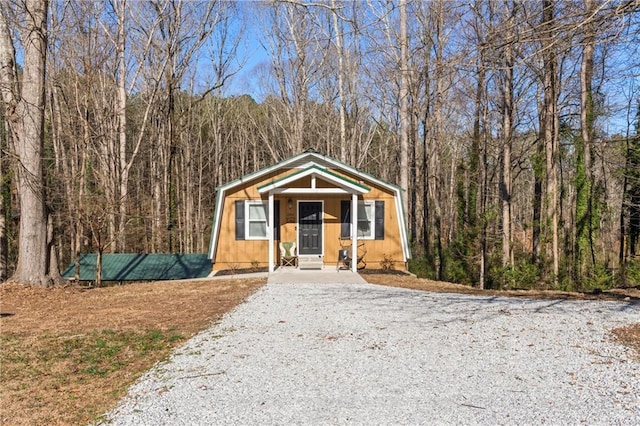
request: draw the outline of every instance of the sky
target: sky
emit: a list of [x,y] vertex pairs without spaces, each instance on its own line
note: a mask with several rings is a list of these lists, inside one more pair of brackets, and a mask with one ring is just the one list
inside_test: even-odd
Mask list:
[[[269,72],[270,58],[265,45],[267,41],[265,33],[266,27],[256,8],[252,7],[254,2],[245,2],[240,2],[241,18],[233,29],[236,34],[241,33],[241,41],[238,47],[238,54],[232,66],[238,71],[225,85],[222,92],[225,96],[236,96],[248,94],[259,102],[263,101],[268,93],[269,83]],[[640,94],[640,75],[623,80],[617,79],[615,75],[603,75],[604,83],[602,87],[605,94],[610,116],[601,122],[601,129],[608,134],[625,134],[629,126],[628,113],[629,97],[638,98]],[[636,63],[635,56],[639,54],[637,45],[620,46],[616,52],[608,52],[609,57],[608,70],[614,70],[618,67],[623,67],[632,62]],[[203,75],[207,75],[209,70],[207,65],[203,66],[201,61],[200,68]]]

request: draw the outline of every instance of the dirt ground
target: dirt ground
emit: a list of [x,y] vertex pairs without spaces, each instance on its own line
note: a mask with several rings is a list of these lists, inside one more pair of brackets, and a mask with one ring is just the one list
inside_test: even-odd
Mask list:
[[104,288],[86,289],[75,287],[36,288],[10,284],[0,285],[0,393],[0,425],[65,424],[84,424],[97,418],[116,403],[140,374],[168,355],[173,348],[220,317],[265,283],[267,279],[244,279],[130,284]]
[[[0,286],[0,425],[83,424],[98,419],[124,395],[129,385],[155,363],[163,359],[178,345],[194,334],[210,325],[265,283],[266,279],[180,281],[137,284],[91,289],[70,286],[45,289],[5,284]],[[372,283],[432,291],[542,298],[610,299],[637,304],[640,313],[640,291],[633,289],[592,295],[552,292],[484,292],[470,287],[415,278],[407,276],[365,274],[365,279]],[[640,358],[640,323],[612,331],[614,337],[637,350]]]
[[386,275],[388,274],[363,274],[363,277],[370,283],[428,291],[469,294],[532,298],[541,299],[565,299],[588,300],[617,300],[634,302],[639,304],[638,308],[640,309],[640,288],[616,289],[595,293],[589,293],[567,292],[547,290],[482,290],[465,285],[446,282],[435,281],[404,274]]

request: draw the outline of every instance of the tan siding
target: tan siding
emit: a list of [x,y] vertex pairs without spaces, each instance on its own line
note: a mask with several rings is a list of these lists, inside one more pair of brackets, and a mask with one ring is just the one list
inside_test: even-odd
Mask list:
[[[227,193],[224,202],[219,239],[213,268],[217,270],[259,266],[263,267],[268,265],[268,240],[249,240],[239,241],[235,240],[235,200],[268,200],[268,196],[259,194],[258,187],[290,174],[294,171],[287,169],[269,175],[259,181],[248,182],[237,187]],[[280,229],[282,241],[297,241],[297,202],[301,200],[324,202],[324,232],[323,237],[325,266],[330,267],[336,265],[339,246],[340,228],[340,212],[341,200],[352,200],[350,195],[332,195],[316,196],[311,194],[303,196],[293,195],[278,195],[273,199],[280,200]],[[381,267],[380,263],[385,257],[394,261],[396,269],[404,269],[400,232],[393,194],[364,180],[362,183],[369,186],[372,190],[360,198],[366,200],[377,200],[385,202],[385,240],[364,240],[367,253],[365,257],[368,269],[377,269]],[[310,177],[294,181],[290,187],[310,187]],[[317,186],[322,188],[333,187],[329,183],[317,177]],[[355,181],[359,181],[358,177],[331,170]],[[278,249],[276,240],[274,250],[277,265]],[[288,199],[292,200],[292,209],[288,208]]]
[[325,181],[319,178],[317,178],[316,181],[316,187],[319,188],[332,188],[336,186],[334,185],[330,182]]

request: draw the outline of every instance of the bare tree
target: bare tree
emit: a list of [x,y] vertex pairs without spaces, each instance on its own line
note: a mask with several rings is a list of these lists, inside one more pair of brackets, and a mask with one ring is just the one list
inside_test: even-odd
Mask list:
[[546,216],[548,223],[546,235],[549,237],[547,253],[550,253],[552,261],[552,281],[557,284],[559,270],[558,211],[558,182],[557,167],[559,120],[558,115],[558,67],[556,39],[557,30],[555,26],[555,0],[543,0],[542,5],[541,42],[541,53],[543,61],[543,117],[541,134],[544,145],[546,174],[545,182],[546,186]]
[[45,202],[45,181],[43,167],[44,119],[45,93],[45,70],[47,47],[47,24],[48,0],[27,0],[20,11],[26,22],[20,32],[24,51],[23,79],[19,79],[16,66],[16,59],[8,6],[5,2],[0,5],[0,89],[8,122],[18,161],[17,172],[17,180],[20,205],[20,230],[17,268],[13,276],[14,281],[35,285],[46,286],[51,283],[50,246],[48,227],[48,214]]
[[485,130],[487,126],[487,61],[486,56],[488,52],[486,36],[486,30],[483,24],[485,20],[481,13],[482,9],[480,1],[476,1],[473,9],[475,13],[473,24],[477,47],[476,70],[476,82],[473,117],[473,125],[471,133],[471,146],[469,158],[469,178],[466,201],[467,217],[468,225],[472,226],[477,225],[478,218],[480,218],[480,246],[478,288],[485,289],[487,278],[487,226],[484,216],[486,212],[488,195],[487,182],[487,135]]
[[[162,58],[161,62],[154,64],[153,72],[141,80],[141,73],[149,63],[152,42],[160,24],[157,14],[149,14],[141,2],[128,3],[127,0],[115,0],[110,3],[115,17],[115,27],[110,20],[105,18],[101,9],[97,9],[98,20],[115,53],[115,63],[110,64],[115,78],[106,78],[105,83],[111,86],[111,93],[103,93],[104,117],[107,127],[102,133],[102,140],[99,147],[101,166],[100,174],[104,182],[108,198],[109,246],[112,251],[124,251],[126,247],[126,226],[130,218],[128,214],[129,204],[129,186],[131,171],[137,159],[146,136],[146,132],[153,106],[158,96],[161,78],[167,66],[168,58]],[[129,103],[134,93],[138,94],[137,99],[142,101],[140,106],[141,112],[136,126],[129,125],[128,112]],[[133,32],[129,28],[135,24],[138,31]]]
[[513,266],[511,209],[512,183],[512,172],[511,155],[513,131],[514,104],[513,87],[513,78],[515,39],[514,35],[516,26],[515,17],[516,5],[512,4],[504,10],[507,15],[506,22],[505,34],[503,87],[502,92],[502,116],[503,120],[502,127],[502,158],[503,156],[501,191],[502,215],[502,267]]
[[340,127],[340,160],[347,163],[347,153],[348,151],[346,129],[346,106],[345,81],[345,63],[343,41],[344,36],[342,28],[341,29],[337,5],[335,0],[331,0],[331,10],[333,25],[335,36],[335,42],[336,52],[338,56],[338,87],[339,105]]
[[583,270],[585,259],[588,258],[592,267],[595,267],[596,263],[594,244],[594,211],[595,207],[594,192],[594,177],[591,153],[594,135],[595,112],[594,103],[594,94],[592,88],[596,26],[593,17],[595,10],[595,3],[591,0],[584,0],[584,17],[581,66],[580,71],[580,135],[576,139],[576,212],[574,259],[574,279],[579,280]]
[[278,94],[286,115],[279,123],[286,139],[286,147],[278,156],[285,156],[302,151],[306,144],[305,133],[306,127],[309,122],[309,110],[310,92],[317,76],[320,59],[316,41],[317,33],[311,24],[306,6],[295,2],[275,1],[269,7],[268,11],[269,23],[269,49],[272,56],[272,69],[278,88]]
[[400,79],[400,89],[399,93],[400,111],[400,186],[403,190],[403,205],[405,218],[409,211],[409,134],[409,83],[408,45],[407,12],[406,0],[400,0],[400,37],[399,41],[400,47],[400,59],[399,63]]
[[9,191],[10,175],[7,170],[8,162],[6,156],[6,151],[8,143],[8,133],[6,129],[4,110],[0,110],[0,283],[5,281],[8,276],[8,260],[7,217],[7,204]]
[[[177,0],[165,0],[152,3],[150,13],[153,21],[158,22],[158,31],[153,40],[148,59],[151,63],[159,62],[158,66],[164,68],[158,93],[158,99],[153,107],[159,120],[153,121],[157,128],[152,137],[157,142],[156,149],[152,150],[150,158],[154,184],[153,199],[153,236],[152,240],[155,250],[158,244],[161,223],[166,222],[167,243],[166,249],[174,251],[182,233],[176,231],[186,228],[179,223],[185,224],[191,220],[190,216],[178,218],[178,191],[182,190],[180,195],[185,201],[185,208],[190,212],[194,203],[190,186],[190,172],[185,175],[175,173],[182,159],[192,160],[192,152],[189,142],[180,143],[182,131],[190,107],[189,102],[180,102],[180,89],[186,73],[192,66],[199,50],[210,37],[216,26],[227,21],[225,6],[222,2],[211,1],[200,3]],[[148,71],[149,78],[154,78],[155,70],[151,67]],[[180,177],[186,180],[186,187],[179,185]],[[215,81],[214,86],[223,83],[223,77]],[[187,223],[187,228],[192,229],[191,225]]]

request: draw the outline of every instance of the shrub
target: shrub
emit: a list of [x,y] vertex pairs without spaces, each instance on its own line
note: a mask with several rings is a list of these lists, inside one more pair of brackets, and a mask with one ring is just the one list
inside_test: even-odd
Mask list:
[[389,271],[394,269],[394,265],[395,263],[392,257],[388,255],[383,253],[383,259],[380,263],[381,269],[384,271]]
[[254,271],[258,271],[258,270],[260,266],[260,262],[256,260],[251,260],[251,269]]
[[601,265],[596,265],[594,269],[585,274],[581,281],[576,283],[577,290],[584,291],[590,291],[608,289],[612,288],[614,285],[614,278],[612,272],[603,266]]
[[621,284],[625,286],[638,286],[640,283],[640,259],[629,259],[625,267],[625,280]]
[[452,256],[449,252],[445,252],[444,257],[444,276],[441,278],[446,281],[457,283],[469,284],[474,281],[470,271],[473,266],[465,259]]
[[540,279],[538,268],[532,263],[527,261],[523,261],[512,267],[502,268],[504,267],[496,268],[495,273],[495,278],[494,282],[499,288],[506,289],[533,289],[538,287]]
[[426,257],[417,258],[409,259],[408,265],[409,267],[409,271],[414,274],[419,278],[423,278],[434,279],[436,275],[433,265]]

